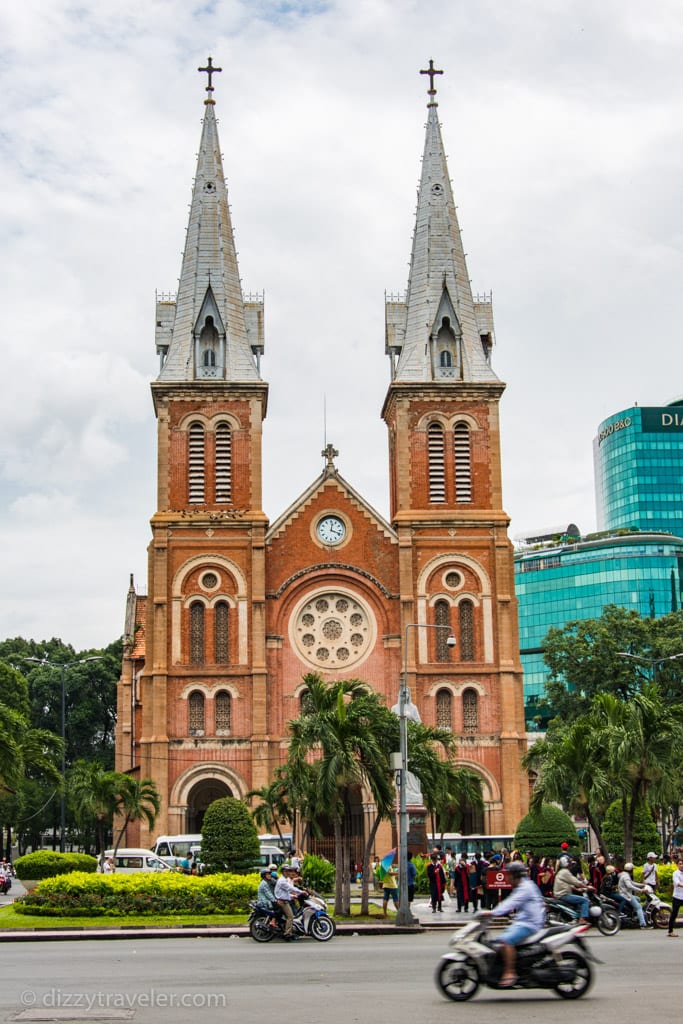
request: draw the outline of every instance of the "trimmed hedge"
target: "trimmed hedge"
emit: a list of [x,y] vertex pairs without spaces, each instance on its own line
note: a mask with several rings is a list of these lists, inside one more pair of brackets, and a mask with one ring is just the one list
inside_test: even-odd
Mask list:
[[258,861],[260,850],[258,835],[252,816],[246,804],[237,798],[225,797],[213,801],[206,810],[202,825],[201,857],[205,874],[247,871]]
[[221,913],[240,913],[248,911],[248,902],[255,898],[260,879],[257,874],[239,875],[188,876],[173,872],[109,875],[75,872],[42,881],[32,892],[14,901],[14,909],[19,914],[45,916],[92,916],[122,917],[128,914],[171,914],[187,915]]
[[557,856],[562,842],[569,843],[569,853],[574,856],[580,856],[582,848],[576,828],[570,817],[561,809],[551,804],[543,804],[537,814],[529,813],[518,824],[514,838],[515,847],[524,854],[531,850],[538,856]]
[[41,880],[73,872],[93,873],[97,871],[98,861],[96,857],[78,853],[64,853],[42,850],[19,857],[13,864],[18,880]]

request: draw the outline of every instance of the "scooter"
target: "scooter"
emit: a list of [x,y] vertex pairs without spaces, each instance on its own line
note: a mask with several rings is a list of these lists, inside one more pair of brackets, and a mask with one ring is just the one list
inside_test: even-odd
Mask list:
[[[544,988],[553,990],[563,999],[577,999],[587,992],[592,982],[592,970],[589,961],[600,963],[589,951],[582,937],[590,926],[585,925],[558,925],[543,928],[517,947],[516,969],[518,978],[514,989]],[[451,950],[442,957],[436,971],[436,984],[444,996],[455,1001],[464,1001],[473,997],[481,984],[493,989],[499,989],[503,970],[503,962],[499,943],[489,933],[490,916],[480,910],[468,924],[454,933],[449,943]]]
[[[307,896],[303,898],[303,905],[294,913],[292,933],[295,936],[311,936],[319,942],[329,941],[336,933],[336,923],[329,917],[326,902],[323,897],[310,888]],[[249,901],[250,913],[248,921],[250,935],[257,942],[268,942],[277,936],[284,938],[284,915],[280,912],[253,901]]]
[[[611,901],[589,890],[585,893],[589,901],[589,914],[588,919],[591,926],[595,926],[603,935],[612,936],[618,933],[621,927],[620,914]],[[565,903],[560,899],[547,897],[545,902],[547,907],[547,919],[549,924],[572,924],[576,922],[579,916],[577,909]]]
[[[668,927],[669,916],[671,912],[671,906],[660,899],[650,885],[646,884],[644,888],[645,902],[643,909],[646,925],[656,928],[664,928]],[[608,897],[609,901],[619,913],[621,926],[625,928],[639,928],[640,924],[635,910],[628,903],[621,907],[618,897]]]

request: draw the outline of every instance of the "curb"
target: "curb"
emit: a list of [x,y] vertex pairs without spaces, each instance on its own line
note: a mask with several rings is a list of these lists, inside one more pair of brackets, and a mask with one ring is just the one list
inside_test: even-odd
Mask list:
[[[134,926],[126,926],[104,929],[85,928],[25,929],[13,931],[0,931],[0,942],[98,940],[195,938],[249,938],[249,930],[243,926],[233,926],[219,927],[189,925],[180,927],[159,928]],[[430,930],[421,926],[402,926],[366,923],[357,925],[347,924],[338,925],[336,934],[342,936],[411,934],[418,935]]]

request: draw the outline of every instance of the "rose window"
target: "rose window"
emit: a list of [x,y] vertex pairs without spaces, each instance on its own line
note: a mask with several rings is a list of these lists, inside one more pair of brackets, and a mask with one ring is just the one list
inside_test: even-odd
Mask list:
[[331,670],[340,666],[348,667],[366,658],[373,649],[376,632],[374,618],[364,604],[350,595],[331,592],[316,595],[300,604],[290,623],[290,637],[300,656],[308,663]]

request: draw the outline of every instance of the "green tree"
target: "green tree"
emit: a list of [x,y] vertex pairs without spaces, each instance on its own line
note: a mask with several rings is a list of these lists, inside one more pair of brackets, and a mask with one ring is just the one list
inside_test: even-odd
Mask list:
[[237,872],[243,871],[257,862],[259,854],[259,845],[258,834],[248,807],[243,801],[232,797],[224,797],[213,801],[206,810],[202,825],[201,857],[204,864],[205,873],[214,873],[226,871]]
[[116,773],[118,777],[118,797],[117,810],[121,824],[114,840],[114,854],[117,851],[122,838],[129,824],[144,819],[151,830],[161,809],[161,800],[158,790],[154,781],[148,778],[140,780],[133,776],[123,773]]
[[[594,697],[601,693],[608,693],[623,701],[632,698],[650,679],[654,670],[667,701],[680,701],[683,697],[683,659],[663,662],[652,670],[647,664],[682,652],[683,611],[677,611],[656,619],[639,616],[638,612],[607,604],[601,617],[570,622],[561,628],[551,628],[544,640],[544,659],[549,669],[545,701],[539,704],[539,712],[545,720],[556,716],[566,723],[588,712]],[[620,656],[624,652],[643,657],[643,663]]]
[[559,852],[561,843],[568,842],[571,853],[578,854],[582,850],[576,829],[569,815],[559,808],[549,804],[542,804],[536,811],[530,812],[518,823],[514,838],[515,848],[524,851],[531,850],[538,856],[554,856]]
[[106,833],[111,830],[113,818],[121,804],[120,787],[121,780],[120,773],[106,770],[96,762],[77,761],[70,774],[68,785],[76,816],[81,826],[94,822],[97,839],[97,850],[102,859],[106,845]]
[[291,824],[292,816],[288,800],[288,792],[282,772],[278,770],[274,779],[269,785],[264,785],[260,789],[250,790],[246,795],[247,800],[256,799],[260,801],[251,811],[255,824],[266,832],[271,834],[274,828],[279,836],[281,844],[284,848],[284,840],[280,826],[280,821],[286,821]]
[[637,810],[634,818],[631,855],[625,857],[624,830],[624,821],[625,817],[622,799],[618,799],[609,805],[606,811],[603,828],[603,835],[610,854],[616,857],[620,857],[627,861],[632,859],[636,863],[643,863],[649,851],[659,852],[661,848],[661,839],[650,810],[647,806],[640,806]]
[[610,767],[606,749],[602,741],[600,732],[591,716],[587,715],[566,725],[558,721],[552,723],[545,738],[534,743],[523,759],[523,768],[538,773],[530,804],[531,812],[536,813],[543,804],[558,803],[566,810],[577,816],[586,817],[597,838],[602,853],[607,854],[601,833],[601,817],[605,806],[614,795],[615,787],[610,775]]
[[665,703],[658,685],[649,683],[629,700],[620,700],[607,692],[595,697],[592,717],[600,734],[600,742],[604,745],[615,786],[622,797],[623,815],[624,853],[627,860],[632,859],[634,824],[638,810],[649,803],[667,803],[673,798],[672,787],[678,784],[680,765],[683,758],[683,705]]

